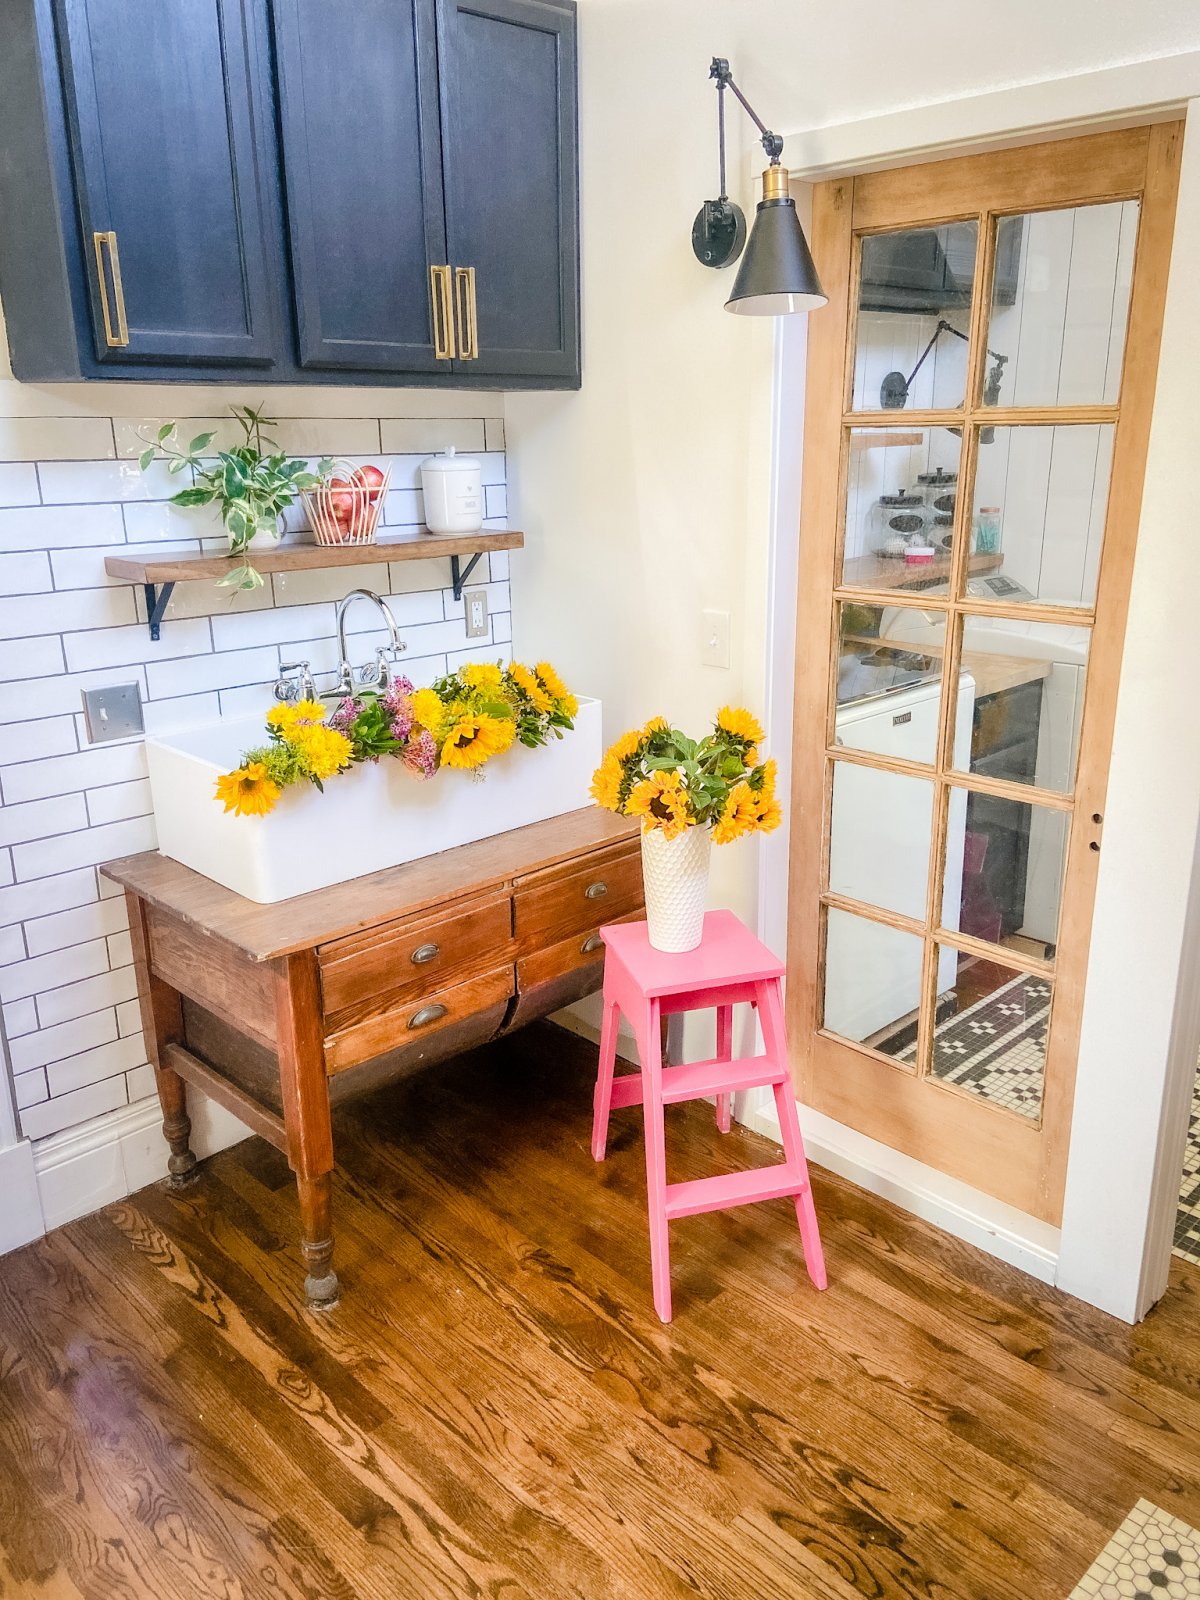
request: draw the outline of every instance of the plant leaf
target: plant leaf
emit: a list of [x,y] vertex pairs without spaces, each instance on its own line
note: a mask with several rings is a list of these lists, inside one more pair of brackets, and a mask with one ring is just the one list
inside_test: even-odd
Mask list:
[[157,442],[161,444],[171,437],[175,430],[176,424],[172,421],[164,424],[157,430]]
[[188,447],[189,456],[198,454],[208,447],[215,436],[215,432],[211,431],[196,436],[191,441]]
[[187,489],[181,490],[171,497],[171,503],[186,507],[196,507],[208,504],[216,497],[211,489],[195,486]]
[[139,467],[142,472],[146,472],[154,459],[156,453],[155,448],[151,446],[141,452],[138,459],[139,463]]

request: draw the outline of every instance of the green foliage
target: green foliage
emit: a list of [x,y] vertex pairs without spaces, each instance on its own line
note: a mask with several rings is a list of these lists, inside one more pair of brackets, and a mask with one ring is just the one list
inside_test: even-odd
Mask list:
[[297,493],[315,488],[332,469],[332,462],[322,459],[315,474],[304,460],[290,460],[266,431],[276,426],[260,409],[233,406],[231,410],[244,435],[244,443],[210,457],[204,456],[215,436],[211,431],[194,436],[185,449],[175,447],[176,423],[162,424],[153,440],[139,456],[139,467],[145,472],[159,453],[167,459],[170,474],[191,473],[192,483],[171,497],[171,504],[193,508],[216,503],[227,533],[231,555],[243,556],[243,563],[219,582],[235,591],[256,588],[264,581],[245,556],[249,546],[258,534],[279,538],[279,515],[294,503]]
[[404,741],[395,736],[392,716],[377,693],[370,691],[359,691],[355,697],[362,707],[354,719],[342,727],[352,742],[353,758],[355,762],[376,760],[382,756],[396,753],[404,748]]

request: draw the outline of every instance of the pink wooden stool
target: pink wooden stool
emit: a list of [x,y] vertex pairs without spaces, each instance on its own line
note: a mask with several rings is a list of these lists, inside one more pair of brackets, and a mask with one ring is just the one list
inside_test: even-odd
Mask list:
[[[610,1108],[644,1104],[644,1116],[653,1292],[656,1311],[664,1323],[672,1317],[668,1225],[675,1218],[771,1198],[794,1196],[808,1273],[816,1287],[823,1290],[827,1282],[819,1231],[790,1078],[780,990],[783,965],[730,911],[707,913],[700,947],[682,955],[659,952],[649,945],[645,922],[613,924],[600,929],[606,948],[599,1072],[595,1091],[592,1154],[597,1161],[604,1159]],[[730,1092],[768,1085],[773,1087],[785,1154],[783,1164],[673,1184],[666,1182],[663,1106],[716,1094],[718,1128],[728,1132]],[[717,1010],[717,1059],[679,1066],[663,1066],[660,1021],[669,1014],[707,1008]],[[732,1059],[732,1006],[747,1001],[758,1009],[766,1050],[764,1057]],[[633,1026],[643,1068],[613,1079],[620,1014]]]

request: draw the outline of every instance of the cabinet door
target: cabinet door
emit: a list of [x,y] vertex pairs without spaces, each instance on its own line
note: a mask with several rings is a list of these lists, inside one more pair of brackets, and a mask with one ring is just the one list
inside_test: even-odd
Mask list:
[[[537,0],[438,0],[443,152],[449,261],[455,269],[460,372],[579,381],[578,208],[575,10]],[[462,360],[464,336],[479,353]]]
[[450,358],[435,355],[429,266],[445,264],[436,78],[436,51],[433,0],[275,0],[277,63],[284,165],[297,311],[300,363],[308,367],[450,372]]
[[270,363],[275,356],[277,320],[267,260],[262,183],[251,106],[258,73],[253,21],[244,0],[59,0],[64,79],[96,354],[103,363],[144,359],[188,363]]

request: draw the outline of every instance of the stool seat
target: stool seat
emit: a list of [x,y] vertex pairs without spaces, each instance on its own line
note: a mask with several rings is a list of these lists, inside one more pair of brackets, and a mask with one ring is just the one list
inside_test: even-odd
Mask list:
[[[654,1305],[663,1322],[672,1317],[667,1223],[679,1217],[780,1197],[794,1198],[809,1276],[819,1290],[827,1285],[822,1249],[790,1077],[781,999],[782,962],[732,913],[724,909],[706,914],[700,946],[684,953],[663,953],[650,946],[646,922],[612,924],[599,929],[605,945],[604,1013],[594,1108],[592,1151],[597,1162],[605,1157],[610,1110],[640,1104],[644,1107],[648,1199]],[[715,1094],[718,1129],[729,1132],[731,1093],[755,1087],[773,1088],[786,1160],[774,1166],[667,1184],[665,1162],[664,1106]],[[665,1015],[707,1008],[717,1011],[717,1056],[711,1060],[675,1065],[663,1063],[660,1024]],[[732,1049],[733,1006],[746,1001],[757,1010],[765,1044],[764,1055],[734,1059]],[[620,1015],[624,1015],[634,1030],[642,1065],[634,1072],[614,1077]]]

